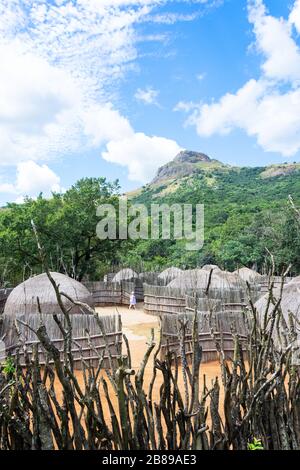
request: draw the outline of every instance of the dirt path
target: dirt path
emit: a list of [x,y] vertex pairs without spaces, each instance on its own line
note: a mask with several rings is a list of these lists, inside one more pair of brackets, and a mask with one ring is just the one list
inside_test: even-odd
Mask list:
[[[132,360],[132,368],[137,371],[144,356],[147,347],[147,343],[151,335],[151,328],[154,328],[155,335],[155,339],[158,340],[159,332],[159,322],[157,317],[146,314],[143,309],[140,303],[135,310],[130,310],[124,306],[112,307],[102,307],[96,308],[99,314],[107,315],[108,314],[113,315],[119,313],[122,319],[123,331],[126,335],[129,341]],[[220,368],[219,363],[215,362],[201,364],[200,375],[200,388],[203,384],[203,376],[205,375],[207,385],[209,388],[216,376],[220,376]],[[146,366],[144,377],[144,388],[147,394],[153,371],[153,352]],[[158,372],[153,392],[153,397],[154,401],[159,402],[160,394],[161,376]],[[82,372],[76,369],[75,374],[80,386],[84,391],[84,382]],[[115,408],[117,411],[117,398],[108,380],[110,393],[110,397]],[[183,378],[179,367],[178,383],[179,389],[183,390]],[[56,378],[56,390],[61,400],[62,394],[61,384]],[[103,401],[104,409],[104,413],[107,417],[110,422],[110,415],[104,399]],[[223,391],[221,386],[220,403],[223,401]],[[101,372],[105,376],[105,371]],[[126,351],[124,346],[123,353]],[[208,417],[208,423],[211,421]]]
[[[151,329],[154,329],[155,339],[158,340],[159,330],[159,321],[157,317],[145,313],[142,307],[142,304],[138,304],[136,310],[130,310],[125,306],[111,307],[100,307],[96,309],[98,313],[105,315],[113,315],[118,312],[121,316],[123,332],[127,337],[130,345],[132,360],[132,368],[138,368],[147,348],[147,343],[151,336]],[[150,364],[148,364],[146,368],[149,368]]]
[[[159,337],[159,318],[145,313],[143,309],[143,304],[138,304],[136,310],[130,310],[124,306],[117,307],[117,311],[121,315],[123,330],[129,341],[132,359],[132,367],[137,370],[142,360],[147,348],[147,343],[151,335],[151,329],[154,328],[155,338],[157,341]],[[201,365],[200,372],[200,388],[203,383],[203,374],[206,378],[206,383],[208,387],[217,376],[220,377],[220,366],[218,362],[209,362]],[[147,386],[150,382],[152,376],[153,366],[153,356],[151,356],[145,371],[145,385]],[[105,315],[110,314],[116,314],[116,307],[100,307],[96,310],[101,314]],[[159,399],[159,391],[160,381],[158,376],[154,390],[154,398]],[[183,384],[182,374],[179,374],[179,386],[181,387]],[[223,399],[221,390],[221,400]]]

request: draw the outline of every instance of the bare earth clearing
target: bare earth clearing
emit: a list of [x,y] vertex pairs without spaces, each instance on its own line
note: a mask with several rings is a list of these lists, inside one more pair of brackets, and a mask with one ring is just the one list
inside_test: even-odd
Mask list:
[[[145,352],[147,348],[147,343],[151,335],[151,328],[154,328],[155,338],[158,342],[159,336],[159,318],[146,314],[142,308],[142,304],[138,304],[136,310],[129,310],[127,306],[109,307],[100,307],[96,309],[100,314],[106,315],[109,314],[113,315],[118,312],[121,316],[123,328],[123,332],[127,337],[129,342],[132,359],[132,368],[137,371],[143,358]],[[207,386],[210,387],[211,383],[217,376],[220,377],[220,366],[218,362],[202,363],[200,370],[200,390],[202,390],[203,380],[205,374]],[[152,377],[153,365],[153,353],[152,353],[145,370],[144,381],[144,388],[146,392]],[[160,374],[158,371],[153,393],[154,401],[159,401],[161,380]],[[117,410],[117,399],[108,379],[107,379],[110,391],[110,397],[114,406]],[[77,370],[75,374],[80,386],[84,389],[84,382],[82,372]],[[178,380],[180,389],[183,391],[183,382],[182,375],[179,369],[179,375]],[[61,394],[61,385],[57,380],[56,387],[59,396]],[[223,403],[223,390],[221,386],[220,395],[220,403]],[[109,421],[110,416],[106,408],[105,413]],[[126,353],[125,345],[123,345],[123,353]],[[223,410],[220,410],[221,417],[223,414]],[[211,421],[208,418],[208,423]],[[103,372],[105,378],[106,374]]]

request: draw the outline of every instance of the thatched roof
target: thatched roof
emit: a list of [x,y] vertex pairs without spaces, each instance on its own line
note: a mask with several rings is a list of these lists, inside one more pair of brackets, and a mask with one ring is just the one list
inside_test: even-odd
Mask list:
[[[285,320],[289,325],[289,316],[291,312],[300,322],[300,277],[294,279],[290,282],[284,285],[282,293],[281,309]],[[260,298],[255,304],[256,309],[258,313],[258,318],[263,321],[264,316],[268,303],[269,294],[267,293]],[[275,301],[279,299],[280,293],[280,287],[278,287],[273,289],[273,294]],[[274,304],[271,302],[268,308],[268,313],[271,313],[273,308],[274,308]]]
[[139,274],[139,278],[141,281],[141,282],[149,284],[156,285],[159,273],[155,272],[147,271],[149,272],[143,272]]
[[287,285],[293,284],[297,284],[300,288],[300,276],[298,276],[294,278],[287,283]]
[[[205,270],[199,269],[193,269],[184,271],[175,279],[168,284],[169,287],[179,288],[186,289],[205,289],[208,284],[210,272]],[[246,288],[245,282],[243,281],[235,274],[223,271],[213,271],[212,273],[210,287],[213,289],[223,289],[227,290],[241,288]]]
[[180,268],[174,267],[170,267],[161,272],[158,276],[158,279],[163,280],[170,282],[183,272]]
[[218,271],[218,272],[222,270],[216,265],[212,264],[207,264],[201,267],[202,270],[211,271],[211,270]]
[[[51,314],[55,313],[60,314],[61,310],[57,302],[55,291],[46,274],[44,273],[31,278],[20,284],[12,290],[6,302],[3,315],[13,317],[18,317],[22,315],[26,316],[38,313],[37,300],[38,296],[43,314]],[[70,296],[73,300],[77,300],[92,305],[93,301],[90,292],[79,282],[63,274],[52,272],[51,274],[57,285],[59,285],[59,290]],[[80,307],[72,306],[71,313],[81,313]],[[67,299],[63,298],[63,302],[68,307],[72,305]]]
[[123,269],[122,269],[113,277],[112,282],[120,282],[124,280],[130,280],[136,278],[138,278],[138,274],[130,268],[125,268]]
[[246,267],[242,267],[235,271],[234,272],[233,274],[235,274],[245,281],[252,283],[259,280],[260,279],[262,279],[262,277],[259,273],[254,270],[250,269]]

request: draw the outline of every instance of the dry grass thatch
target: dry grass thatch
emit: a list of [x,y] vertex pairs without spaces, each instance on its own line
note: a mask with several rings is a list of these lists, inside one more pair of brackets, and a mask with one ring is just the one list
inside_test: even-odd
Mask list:
[[209,271],[213,270],[217,272],[223,271],[216,265],[212,264],[207,264],[201,267],[203,268],[200,269],[204,270]]
[[[207,287],[209,280],[210,272],[202,269],[195,269],[193,270],[188,270],[184,271],[175,279],[168,284],[169,287],[172,287],[184,289],[204,289]],[[221,271],[219,272],[213,271],[211,277],[210,288],[215,289],[231,290],[232,289],[246,289],[246,283],[238,276],[232,273]]]
[[[14,349],[19,344],[27,343],[31,345],[35,343],[39,343],[38,339],[35,333],[41,324],[45,326],[47,333],[52,341],[57,341],[62,343],[63,339],[62,333],[58,325],[52,316],[47,314],[42,315],[31,314],[27,316],[23,315],[18,318],[18,335],[16,331],[14,321],[11,317],[5,317],[3,323],[3,329],[5,332],[4,342],[8,350]],[[120,320],[118,315],[103,315],[97,320],[92,314],[73,314],[71,318],[72,326],[72,332],[74,340],[85,339],[85,348],[90,349],[88,342],[88,337],[102,337],[102,329],[108,336],[112,333],[117,333],[120,329]],[[68,326],[63,314],[61,313],[56,316],[66,330]],[[96,345],[95,341],[92,340],[94,348]]]
[[238,275],[241,279],[250,283],[254,283],[260,279],[262,279],[262,275],[255,271],[246,267],[243,267],[238,269],[232,273]]
[[[13,318],[21,316],[26,316],[38,313],[37,298],[39,298],[42,313],[47,314],[62,313],[57,301],[55,291],[46,274],[44,273],[37,276],[30,278],[13,289],[6,302],[3,315]],[[53,272],[51,274],[56,283],[59,287],[60,292],[65,293],[73,299],[92,305],[93,301],[92,296],[86,287],[77,281],[63,274]],[[81,308],[70,303],[70,301],[64,298],[63,301],[68,308],[72,307],[70,313],[81,313]]]
[[293,285],[297,285],[300,289],[300,276],[298,276],[294,278],[287,283],[288,285],[292,284]]
[[[280,310],[287,325],[289,324],[291,319],[296,323],[296,328],[298,339],[300,339],[299,327],[300,315],[300,276],[284,285],[282,292],[282,298],[280,304]],[[280,287],[274,287],[272,294],[272,302],[269,301],[269,293],[264,294],[255,304],[259,319],[262,325],[266,317],[271,315],[277,302],[280,298]],[[277,335],[277,326],[274,330],[274,337],[276,341]],[[279,325],[280,330],[284,331],[286,329]]]
[[158,279],[159,273],[157,272],[153,272],[149,271],[147,272],[143,272],[139,274],[139,280],[143,283],[152,284],[150,285],[155,285],[158,283]]
[[158,276],[158,279],[163,281],[167,281],[168,284],[170,282],[178,276],[183,272],[180,268],[174,267],[170,267],[161,272]]
[[126,280],[131,280],[135,278],[138,278],[138,274],[130,268],[125,268],[123,269],[122,269],[113,277],[112,282],[120,282]]

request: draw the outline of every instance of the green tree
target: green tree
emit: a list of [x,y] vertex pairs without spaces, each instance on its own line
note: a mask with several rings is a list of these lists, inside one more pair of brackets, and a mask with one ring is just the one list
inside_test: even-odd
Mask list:
[[23,204],[10,204],[0,212],[0,244],[2,264],[9,263],[8,271],[11,282],[15,283],[33,273],[38,273],[40,269],[35,240],[32,232],[31,219],[34,221],[48,256],[51,269],[62,272],[80,280],[89,273],[94,272],[99,263],[111,263],[116,262],[122,242],[110,240],[100,240],[96,234],[97,218],[96,209],[99,204],[113,204],[116,209],[118,208],[119,185],[117,181],[112,183],[107,182],[105,178],[84,178],[79,181],[63,194],[54,194],[52,198],[46,199],[41,195],[35,200],[27,198]]

